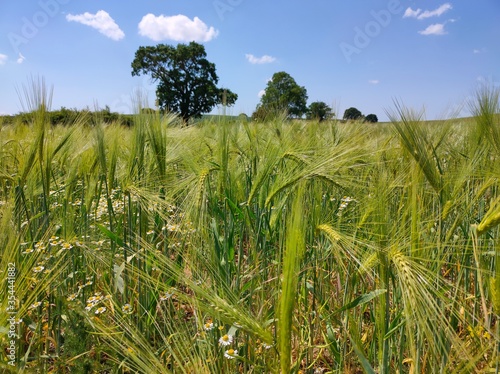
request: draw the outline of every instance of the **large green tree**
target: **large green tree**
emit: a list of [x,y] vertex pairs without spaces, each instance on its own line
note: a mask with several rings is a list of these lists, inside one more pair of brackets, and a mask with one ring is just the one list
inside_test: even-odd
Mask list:
[[377,123],[378,121],[378,117],[374,114],[369,114],[364,118],[365,122],[373,123]]
[[307,90],[303,87],[298,85],[294,79],[287,72],[279,72],[274,74],[272,78],[268,83],[264,94],[261,98],[261,102],[256,110],[263,110],[268,113],[275,112],[273,113],[286,112],[289,117],[301,118],[307,111]]
[[346,120],[357,120],[362,118],[362,114],[358,109],[354,107],[349,107],[351,108],[346,109],[344,113],[343,119]]
[[195,42],[187,44],[179,44],[175,47],[169,45],[161,44],[154,46],[139,47],[132,63],[132,76],[137,76],[142,74],[150,76],[153,82],[158,82],[156,93],[160,109],[179,113],[183,120],[187,121],[192,117],[199,117],[203,113],[210,112],[216,104],[222,104],[230,106],[234,104],[237,99],[237,95],[228,89],[217,87],[218,79],[215,65],[207,60],[204,46]]
[[334,115],[331,108],[325,103],[321,101],[318,101],[311,103],[308,109],[307,116],[308,119],[311,119],[316,120],[320,122],[326,120],[331,119]]

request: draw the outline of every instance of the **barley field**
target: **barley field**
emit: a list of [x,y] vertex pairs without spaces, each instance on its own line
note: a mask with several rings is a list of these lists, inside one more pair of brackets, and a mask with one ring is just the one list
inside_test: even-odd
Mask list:
[[500,127],[498,91],[480,90],[471,106],[472,118],[426,122],[420,114],[395,101],[389,124],[288,121],[278,117],[263,123],[217,120],[180,128],[176,116],[151,113],[134,115],[134,126],[101,125],[98,118],[82,115],[66,126],[50,126],[46,120],[50,98],[43,86],[26,93],[26,104],[35,112],[31,124],[0,126],[0,339],[3,349],[0,371],[20,373],[500,373],[498,314],[500,310]]

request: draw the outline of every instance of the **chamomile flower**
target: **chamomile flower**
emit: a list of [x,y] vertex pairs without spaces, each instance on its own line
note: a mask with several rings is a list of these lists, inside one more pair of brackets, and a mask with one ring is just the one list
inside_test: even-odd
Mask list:
[[63,242],[65,243],[62,243],[62,248],[68,250],[74,247],[73,246],[73,245],[67,242]]
[[101,240],[97,241],[93,241],[92,244],[93,244],[97,247],[94,248],[95,251],[100,251],[105,243],[105,240]]
[[42,241],[40,241],[35,244],[35,249],[39,252],[45,250],[46,246],[45,245]]
[[353,202],[357,201],[351,197],[345,196],[341,199],[341,203],[338,210],[340,211],[336,214],[339,216],[342,214],[341,212],[348,207],[349,203],[355,201]]
[[100,308],[96,309],[95,313],[96,315],[104,313],[107,310],[106,307],[98,307]]
[[43,266],[37,266],[33,268],[33,272],[35,273],[39,273],[43,271],[46,268]]
[[180,229],[179,225],[173,224],[167,224],[167,226],[166,227],[169,232],[173,232],[180,231]]
[[78,293],[74,293],[72,294],[67,297],[67,301],[73,301],[78,297]]
[[205,331],[209,331],[213,329],[214,327],[214,325],[212,321],[207,321],[204,325],[204,329]]
[[39,301],[38,301],[34,303],[28,308],[30,309],[34,309],[38,307],[43,303]]
[[161,301],[165,301],[172,297],[173,293],[163,292],[165,293],[160,294],[159,296],[159,300]]
[[126,314],[131,314],[133,312],[133,308],[130,304],[126,303],[128,304],[124,304],[121,309],[122,309],[122,312]]
[[227,346],[231,344],[233,340],[233,339],[232,335],[224,334],[219,340],[219,344],[221,344],[223,346]]
[[102,296],[92,296],[88,298],[87,303],[89,304],[93,303],[91,304],[96,304],[102,300]]
[[233,349],[229,349],[225,351],[224,355],[227,359],[231,359],[235,358],[238,354],[238,351]]

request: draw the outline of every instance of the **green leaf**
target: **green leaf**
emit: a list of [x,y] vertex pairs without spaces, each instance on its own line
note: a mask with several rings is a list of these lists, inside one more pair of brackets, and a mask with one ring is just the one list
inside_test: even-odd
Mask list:
[[365,373],[370,374],[376,374],[374,370],[370,364],[364,353],[353,338],[352,338],[349,333],[349,338],[352,344],[352,346],[355,352],[358,357],[359,361],[365,372]]
[[117,244],[121,247],[125,247],[125,244],[121,238],[117,235],[105,227],[99,224],[97,224],[97,226],[101,231],[104,235]]
[[384,289],[379,289],[366,294],[360,296],[349,303],[345,305],[341,308],[335,311],[333,314],[337,314],[346,310],[347,310],[351,309],[360,305],[362,305],[370,301],[376,297],[386,292],[386,290]]
[[234,246],[231,245],[228,249],[227,256],[229,262],[232,262],[234,259],[235,251]]
[[235,204],[227,195],[227,191],[226,194],[226,201],[228,204],[234,216],[238,219],[242,219],[243,215],[243,211],[239,208],[237,204]]

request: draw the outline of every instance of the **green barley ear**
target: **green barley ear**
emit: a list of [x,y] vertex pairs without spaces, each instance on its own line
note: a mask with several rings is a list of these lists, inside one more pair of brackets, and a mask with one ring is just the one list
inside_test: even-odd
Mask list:
[[[416,162],[419,166],[429,183],[439,196],[444,192],[443,174],[439,159],[436,152],[436,147],[433,143],[429,135],[422,126],[423,111],[419,113],[411,110],[406,107],[401,103],[395,100],[396,113],[387,112],[388,116],[395,128],[401,140],[402,145]],[[444,202],[447,196],[442,196]]]
[[318,233],[321,232],[325,233],[330,239],[333,243],[340,241],[341,237],[340,235],[334,228],[327,224],[319,224],[317,228]]
[[207,179],[209,175],[213,169],[206,168],[201,171],[197,182],[197,188],[195,202],[195,214],[197,221],[201,222],[204,215],[204,202],[207,193],[206,188]]
[[479,236],[489,230],[495,227],[500,224],[500,196],[491,206],[477,227],[477,235]]
[[494,277],[490,277],[490,289],[492,301],[493,309],[494,313],[498,315],[500,314],[500,274],[497,272]]
[[198,180],[198,188],[196,200],[196,205],[197,207],[201,207],[203,202],[203,199],[205,184],[206,179],[209,174],[211,170],[209,169],[205,169],[200,172],[200,174]]
[[490,279],[490,288],[491,296],[492,300],[493,310],[496,315],[500,315],[500,250],[498,247],[495,252],[495,271],[494,275]]
[[481,141],[483,138],[490,142],[497,154],[500,154],[500,135],[499,118],[498,114],[500,110],[500,91],[499,89],[488,84],[484,84],[478,88],[472,100],[469,104],[469,111],[473,114],[476,127],[476,132],[478,135],[477,144],[482,147],[484,147]]

